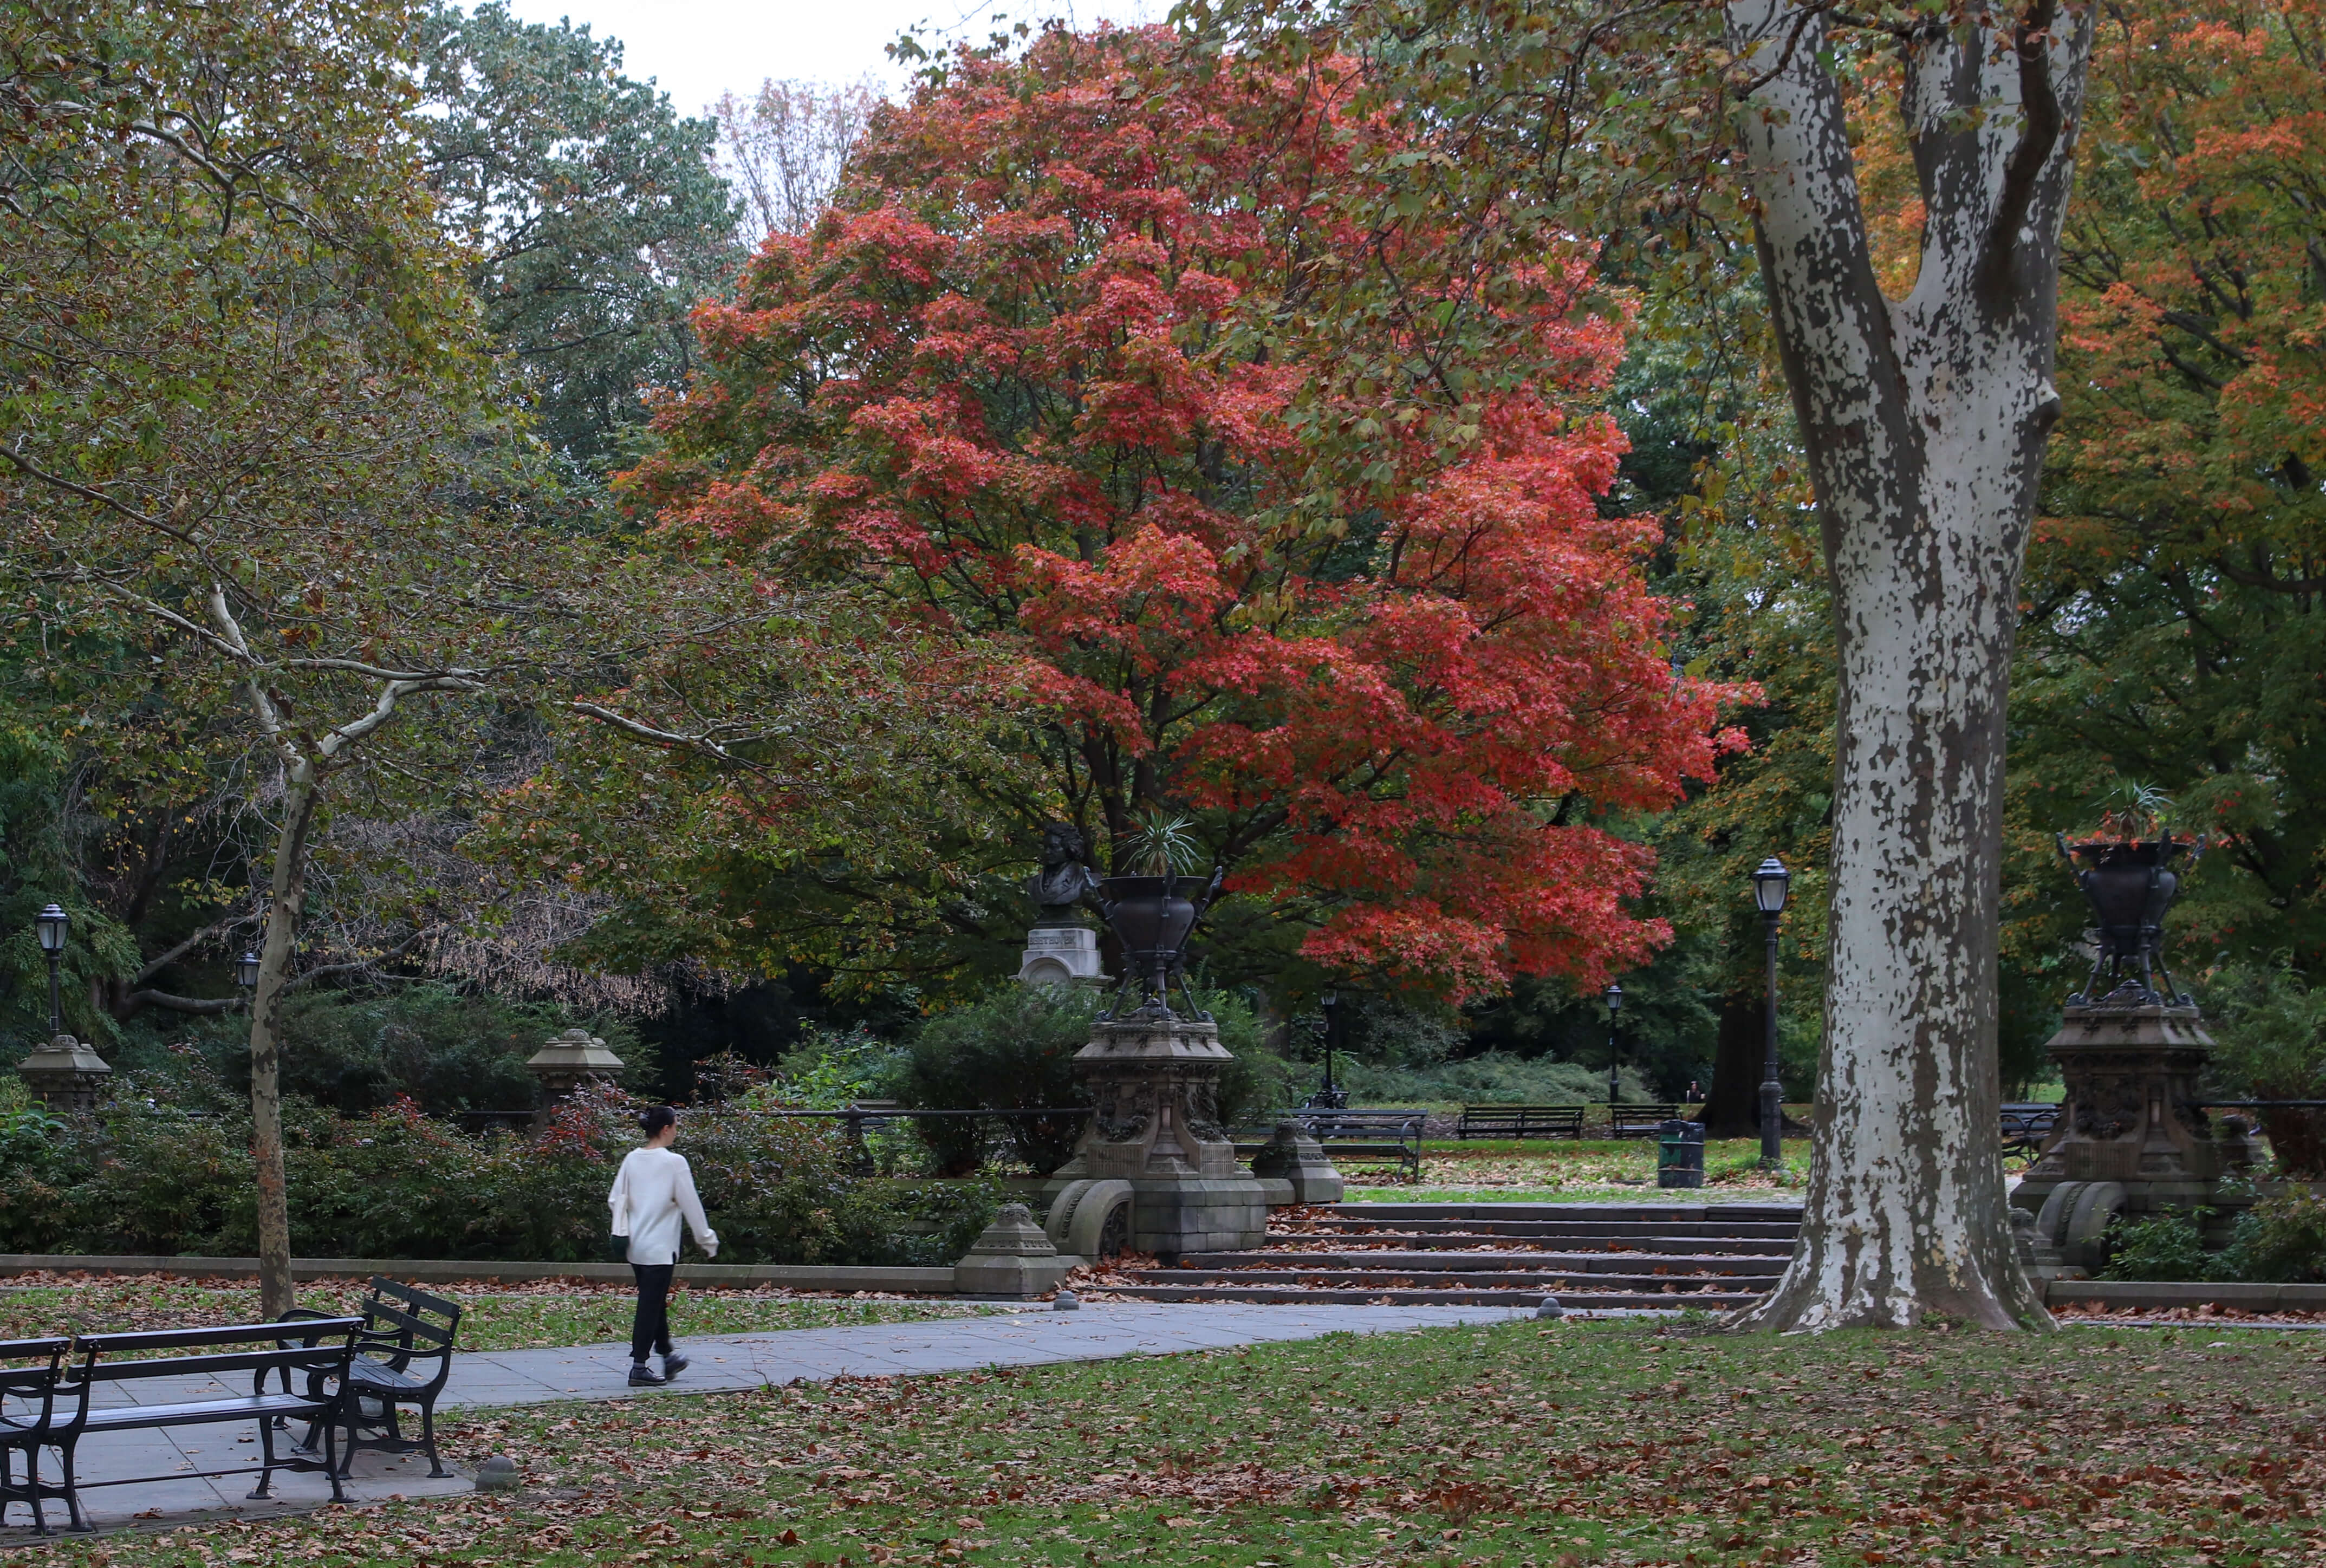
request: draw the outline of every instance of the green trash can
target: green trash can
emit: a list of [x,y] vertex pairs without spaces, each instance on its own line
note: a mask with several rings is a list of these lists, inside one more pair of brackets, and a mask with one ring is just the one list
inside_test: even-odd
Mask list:
[[1704,1183],[1704,1125],[1698,1120],[1672,1119],[1660,1123],[1659,1143],[1658,1187],[1669,1189],[1699,1189]]

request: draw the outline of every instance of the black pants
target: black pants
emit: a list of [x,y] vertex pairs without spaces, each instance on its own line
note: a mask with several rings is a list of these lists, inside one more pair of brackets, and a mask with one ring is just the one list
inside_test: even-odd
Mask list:
[[631,1266],[638,1291],[631,1340],[633,1361],[645,1362],[651,1350],[668,1356],[674,1349],[669,1332],[666,1303],[675,1271],[675,1264]]

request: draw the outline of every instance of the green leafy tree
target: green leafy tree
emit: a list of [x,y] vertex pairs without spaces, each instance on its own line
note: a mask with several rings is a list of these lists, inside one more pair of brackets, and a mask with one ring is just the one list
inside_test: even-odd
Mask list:
[[645,419],[653,392],[679,390],[696,360],[688,314],[740,259],[734,207],[710,158],[719,131],[712,120],[680,117],[666,95],[622,73],[622,44],[563,21],[554,25],[524,23],[493,0],[470,12],[439,3],[422,14],[417,44],[428,110],[410,122],[440,219],[471,252],[466,273],[494,346],[516,369],[548,443],[590,473],[613,463]]

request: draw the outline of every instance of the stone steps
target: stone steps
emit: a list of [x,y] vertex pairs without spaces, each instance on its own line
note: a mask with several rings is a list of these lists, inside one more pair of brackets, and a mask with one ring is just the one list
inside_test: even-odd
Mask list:
[[1330,1269],[1290,1268],[1199,1269],[1184,1267],[1130,1270],[1133,1278],[1144,1285],[1169,1286],[1195,1276],[1206,1285],[1228,1288],[1265,1285],[1313,1285],[1325,1288],[1390,1286],[1589,1293],[1619,1292],[1679,1294],[1707,1291],[1738,1291],[1753,1294],[1765,1280],[1717,1276],[1633,1274],[1604,1276],[1549,1269],[1513,1269],[1493,1273],[1441,1272],[1419,1269]]
[[1424,1220],[1321,1220],[1296,1234],[1349,1235],[1391,1233],[1410,1236],[1453,1235],[1584,1239],[1647,1237],[1678,1239],[1730,1239],[1768,1240],[1790,1244],[1799,1231],[1798,1223],[1749,1221],[1728,1225],[1707,1221]]
[[1333,1269],[1496,1273],[1515,1269],[1577,1274],[1615,1274],[1661,1276],[1772,1277],[1783,1272],[1786,1256],[1741,1257],[1724,1255],[1675,1256],[1647,1265],[1650,1255],[1596,1252],[1578,1254],[1536,1250],[1503,1250],[1471,1252],[1326,1251],[1269,1248],[1255,1250],[1185,1254],[1177,1266],[1182,1269],[1296,1268],[1305,1272]]
[[1683,1256],[1791,1257],[1795,1238],[1670,1237],[1651,1235],[1618,1235],[1603,1237],[1516,1236],[1493,1232],[1428,1232],[1338,1231],[1318,1235],[1298,1233],[1270,1237],[1270,1249],[1316,1248],[1330,1250],[1392,1249],[1462,1253],[1490,1247],[1510,1248],[1529,1241],[1561,1244],[1524,1249],[1586,1251],[1578,1243],[1597,1243],[1586,1250],[1600,1254],[1646,1254]]
[[1303,1212],[1263,1247],[1187,1253],[1168,1266],[1134,1269],[1111,1293],[1155,1301],[1314,1302],[1525,1305],[1549,1295],[1580,1309],[1728,1310],[1757,1301],[1788,1264],[1799,1229],[1799,1209],[1782,1205],[1345,1204]]
[[[1460,1305],[1499,1304],[1522,1308],[1538,1303],[1546,1293],[1539,1289],[1496,1290],[1474,1288],[1411,1289],[1391,1287],[1303,1286],[1110,1285],[1105,1288],[1109,1296],[1164,1302],[1220,1302],[1289,1304],[1319,1303],[1338,1304]],[[1561,1303],[1577,1310],[1682,1310],[1727,1311],[1760,1301],[1760,1293],[1705,1291],[1684,1294],[1614,1292],[1597,1293],[1557,1293]]]

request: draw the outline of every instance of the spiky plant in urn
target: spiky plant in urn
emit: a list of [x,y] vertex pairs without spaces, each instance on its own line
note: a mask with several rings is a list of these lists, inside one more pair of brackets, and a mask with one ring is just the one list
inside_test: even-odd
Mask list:
[[2243,1120],[2208,1118],[2199,1082],[2212,1045],[2193,999],[2176,986],[2164,961],[2164,920],[2181,886],[2173,861],[2201,851],[2202,840],[2174,835],[2169,822],[2171,802],[2154,789],[2131,784],[2088,838],[2057,842],[2092,911],[2092,970],[2083,988],[2067,998],[2061,1028],[2048,1044],[2066,1091],[2054,1131],[2013,1194],[2024,1260],[2041,1273],[2095,1271],[2105,1262],[2107,1228],[2114,1217],[2209,1209],[2217,1244],[2249,1198],[2246,1180],[2258,1152]]
[[[1265,1235],[1268,1189],[1238,1164],[1232,1138],[1219,1121],[1217,1086],[1232,1054],[1219,1043],[1216,1024],[1196,1003],[1185,975],[1186,944],[1224,878],[1223,867],[1200,876],[1203,855],[1186,820],[1152,808],[1139,820],[1124,848],[1125,873],[1100,878],[1094,894],[1102,914],[1122,947],[1122,980],[1074,1064],[1088,1086],[1093,1110],[1074,1158],[1052,1178],[1049,1229],[1055,1237],[1073,1230],[1075,1211],[1087,1204],[1121,1205],[1129,1211],[1125,1246],[1169,1259],[1188,1252],[1257,1246]],[[1171,1006],[1175,985],[1182,1007]]]

